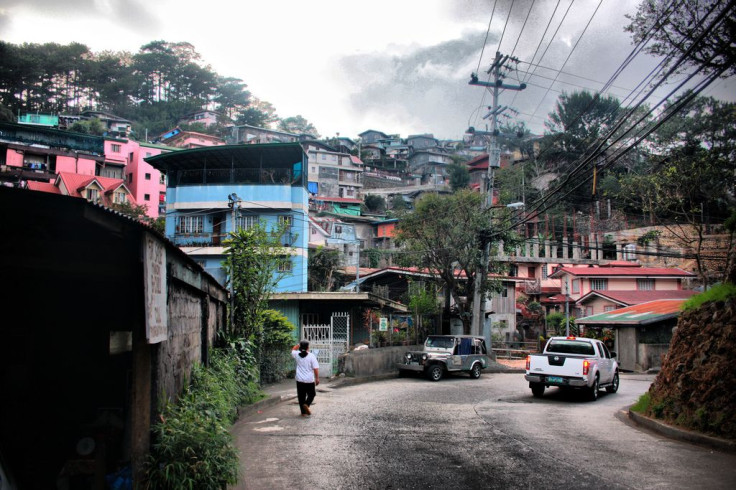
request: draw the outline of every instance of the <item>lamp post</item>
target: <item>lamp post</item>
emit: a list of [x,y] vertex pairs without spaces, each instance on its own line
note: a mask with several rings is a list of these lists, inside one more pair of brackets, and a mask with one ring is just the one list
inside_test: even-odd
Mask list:
[[[229,282],[230,304],[230,327],[231,333],[234,332],[234,257],[231,256],[230,278]],[[236,232],[236,215],[238,207],[241,202],[241,200],[235,192],[228,195],[228,205],[231,209],[231,233]]]

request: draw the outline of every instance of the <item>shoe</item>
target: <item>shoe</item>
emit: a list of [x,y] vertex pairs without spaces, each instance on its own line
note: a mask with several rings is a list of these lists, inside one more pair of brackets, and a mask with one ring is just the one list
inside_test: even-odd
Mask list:
[[305,404],[304,403],[301,407],[302,409],[302,415],[311,415],[311,412],[309,406]]

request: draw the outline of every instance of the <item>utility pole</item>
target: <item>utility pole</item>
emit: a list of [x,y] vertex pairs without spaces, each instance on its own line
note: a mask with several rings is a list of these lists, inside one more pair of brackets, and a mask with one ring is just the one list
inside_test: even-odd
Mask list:
[[[232,333],[234,326],[234,262],[231,256],[230,280],[229,282],[230,304],[230,328]],[[238,206],[241,202],[241,199],[234,193],[228,195],[229,204],[228,205],[231,209],[231,231],[233,234],[236,230],[236,217]]]
[[[491,67],[487,70],[487,74],[492,76],[493,81],[484,82],[479,80],[477,74],[471,74],[470,85],[476,85],[492,89],[493,105],[489,107],[490,112],[485,115],[483,119],[491,118],[491,131],[487,133],[468,129],[474,134],[488,134],[488,170],[482,191],[484,195],[482,206],[486,209],[491,209],[493,204],[494,170],[500,167],[500,150],[498,146],[497,137],[499,133],[498,124],[498,116],[509,107],[499,105],[499,94],[502,89],[515,90],[519,91],[526,88],[526,84],[516,85],[509,85],[504,83],[504,79],[508,70],[514,69],[507,65],[511,62],[518,63],[519,60],[497,52]],[[481,241],[482,251],[481,264],[475,276],[471,330],[471,334],[485,336],[488,351],[491,353],[491,328],[485,328],[483,305],[486,296],[481,292],[487,276],[490,253],[492,223],[489,215],[489,226]]]
[[569,287],[568,278],[565,278],[565,310],[566,332],[566,337],[570,337],[569,318]]

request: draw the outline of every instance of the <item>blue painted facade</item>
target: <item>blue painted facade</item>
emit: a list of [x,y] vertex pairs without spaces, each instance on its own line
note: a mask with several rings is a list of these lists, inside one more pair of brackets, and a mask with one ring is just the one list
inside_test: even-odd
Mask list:
[[[281,220],[291,221],[290,232],[282,241],[286,266],[274,292],[307,292],[309,223],[308,216],[308,196],[306,176],[303,171],[306,167],[306,155],[299,144],[265,144],[223,146],[182,151],[149,158],[149,163],[167,174],[167,205],[165,234],[222,284],[226,284],[227,272],[222,265],[225,250],[223,242],[236,227],[247,227],[254,223],[264,224],[267,230],[275,228]],[[240,199],[234,205],[229,196],[234,194]]]

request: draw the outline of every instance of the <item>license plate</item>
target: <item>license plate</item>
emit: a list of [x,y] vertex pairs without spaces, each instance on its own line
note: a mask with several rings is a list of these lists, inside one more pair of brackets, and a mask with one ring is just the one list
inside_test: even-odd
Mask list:
[[553,383],[563,383],[563,378],[559,377],[552,376],[548,376],[547,379],[548,382]]

